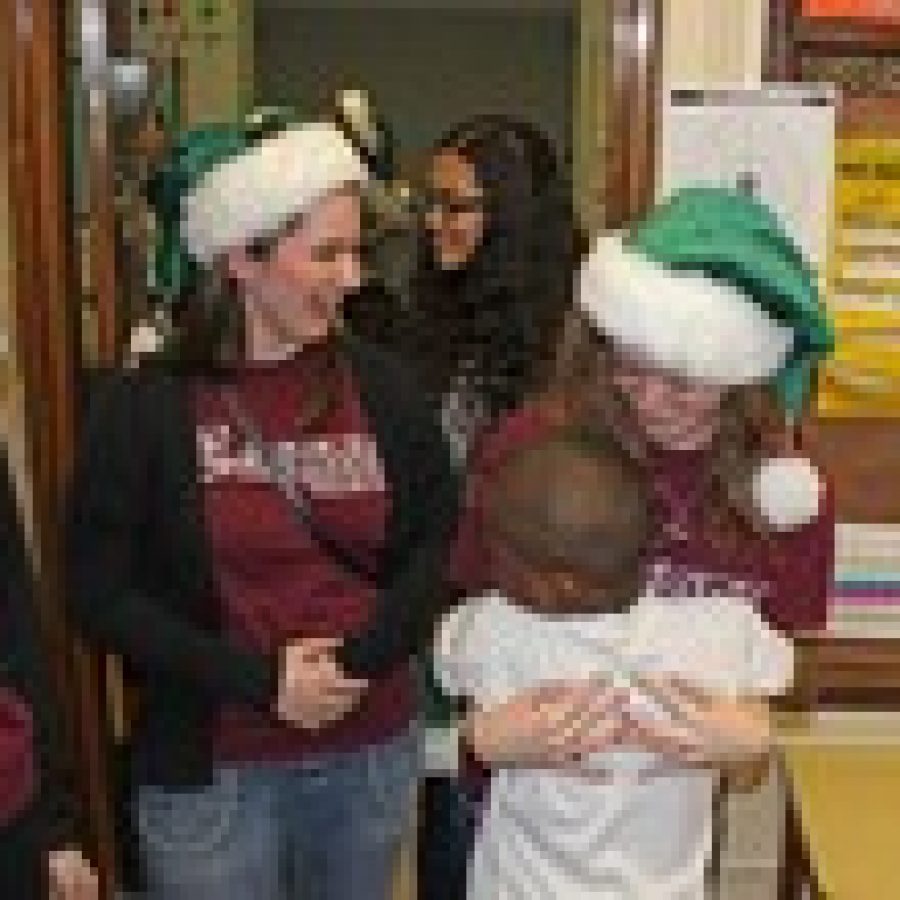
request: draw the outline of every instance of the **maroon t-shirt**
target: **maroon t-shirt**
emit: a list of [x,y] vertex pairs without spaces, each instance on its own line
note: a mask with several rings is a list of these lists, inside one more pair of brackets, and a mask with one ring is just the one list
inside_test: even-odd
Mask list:
[[[361,627],[373,611],[376,591],[370,582],[348,571],[311,537],[292,512],[290,503],[272,484],[231,421],[219,386],[202,382],[196,393],[197,436],[206,528],[211,540],[214,568],[227,631],[238,645],[270,654],[290,641],[307,637],[339,636]],[[306,431],[298,435],[296,422],[304,394],[322,371],[301,358],[249,367],[240,372],[234,385],[240,403],[264,439],[277,447],[278,457],[310,493],[315,517],[324,532],[373,567],[385,540],[390,498],[381,460],[349,368],[338,373],[338,401]],[[310,753],[349,749],[393,736],[406,728],[413,714],[413,685],[408,665],[402,664],[385,677],[372,680],[360,706],[339,722],[314,733],[292,728],[261,712],[237,705],[221,709],[215,735],[216,757],[223,762],[288,761]]]
[[[661,524],[652,549],[649,570],[656,590],[677,594],[692,590],[700,594],[727,584],[754,597],[760,612],[772,624],[788,634],[825,627],[833,575],[834,509],[828,491],[818,518],[795,530],[761,535],[748,528],[738,536],[719,531],[704,506],[702,473],[706,464],[703,452],[652,450],[648,461],[656,520]],[[483,538],[481,499],[485,479],[511,452],[538,439],[562,423],[558,407],[537,400],[512,413],[481,441],[468,481],[467,498],[451,563],[451,578],[468,593],[483,589],[490,565],[488,548]],[[489,773],[466,751],[463,767],[466,779],[474,786],[484,788]]]
[[[760,534],[747,527],[737,535],[721,530],[705,507],[703,472],[707,464],[704,451],[670,451],[650,448],[648,461],[655,517],[661,525],[651,552],[651,571],[657,591],[670,586],[673,592],[692,590],[701,593],[728,583],[746,591],[756,599],[760,613],[788,633],[824,627],[833,575],[834,512],[828,491],[818,517],[809,524],[789,531]],[[554,407],[536,400],[512,414],[483,440],[469,481],[466,507],[460,526],[452,568],[455,580],[467,589],[478,590],[489,565],[483,541],[479,501],[482,480],[513,450],[537,439],[561,421]]]

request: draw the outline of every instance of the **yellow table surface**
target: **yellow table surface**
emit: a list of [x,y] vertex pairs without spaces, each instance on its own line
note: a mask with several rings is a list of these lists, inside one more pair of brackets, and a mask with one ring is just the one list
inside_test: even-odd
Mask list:
[[861,718],[851,715],[845,720],[814,724],[784,732],[783,751],[803,826],[812,867],[828,900],[893,900],[900,897],[900,720],[894,715],[882,716],[861,714]]

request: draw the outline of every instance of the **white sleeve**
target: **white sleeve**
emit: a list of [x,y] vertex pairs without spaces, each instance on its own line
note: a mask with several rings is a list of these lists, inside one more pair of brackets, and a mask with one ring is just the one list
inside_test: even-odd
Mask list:
[[667,598],[653,603],[644,603],[632,629],[632,655],[639,671],[646,674],[676,674],[712,692],[734,697],[750,695],[767,696],[781,694],[789,688],[793,677],[794,655],[792,641],[763,621],[751,596],[718,593],[700,597]]
[[738,691],[743,694],[766,696],[775,696],[785,693],[792,685],[794,674],[794,651],[793,642],[776,628],[769,625],[749,601],[740,605],[739,625],[741,632],[737,644],[743,647],[740,661],[735,670]]
[[480,670],[483,660],[481,642],[478,634],[482,608],[478,601],[470,601],[444,615],[439,624],[433,658],[433,669],[435,677],[442,691],[451,696],[475,697],[480,687]]

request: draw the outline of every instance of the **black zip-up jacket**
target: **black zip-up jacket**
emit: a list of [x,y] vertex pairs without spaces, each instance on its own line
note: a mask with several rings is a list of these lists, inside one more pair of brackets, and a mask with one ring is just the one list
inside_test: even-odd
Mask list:
[[34,722],[34,765],[37,776],[35,793],[27,808],[0,831],[0,896],[24,899],[38,896],[44,879],[47,850],[74,844],[78,824],[67,775],[69,767],[63,762],[59,710],[52,693],[38,628],[37,613],[33,604],[33,577],[21,525],[14,484],[4,448],[0,448],[0,599],[0,680],[28,705]]
[[[131,373],[106,373],[93,388],[73,481],[68,543],[72,613],[90,640],[121,656],[140,687],[141,709],[132,759],[132,777],[139,783],[188,786],[205,783],[212,771],[212,718],[222,703],[242,702],[271,712],[277,691],[278,660],[241,649],[225,634],[213,581],[211,552],[201,521],[195,433],[190,396],[194,377],[144,366]],[[341,344],[356,378],[384,465],[392,503],[376,612],[364,630],[347,638],[337,654],[344,669],[353,676],[370,677],[389,670],[430,638],[447,542],[454,528],[459,502],[458,479],[436,417],[392,358],[347,335]]]

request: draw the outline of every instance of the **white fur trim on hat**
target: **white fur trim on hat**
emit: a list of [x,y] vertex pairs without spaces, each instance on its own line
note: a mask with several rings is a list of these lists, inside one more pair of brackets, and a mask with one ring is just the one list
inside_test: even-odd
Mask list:
[[603,235],[595,243],[579,274],[578,297],[581,305],[595,326],[624,348],[629,349],[666,370],[726,387],[764,380],[783,365],[793,339],[792,331],[774,320],[740,290],[699,274],[673,271],[626,247],[618,235]]
[[219,252],[243,244],[281,226],[293,215],[306,209],[328,192],[349,183],[365,183],[368,179],[366,168],[349,142],[331,124],[309,123],[291,127],[251,147],[248,151],[225,162],[204,175],[193,192],[185,198],[183,209],[183,235],[188,250],[197,260],[209,263]]
[[789,530],[809,523],[819,515],[824,487],[819,471],[807,459],[800,457],[778,457],[764,461],[754,475],[752,488],[754,503],[757,509],[770,526],[777,530]]

